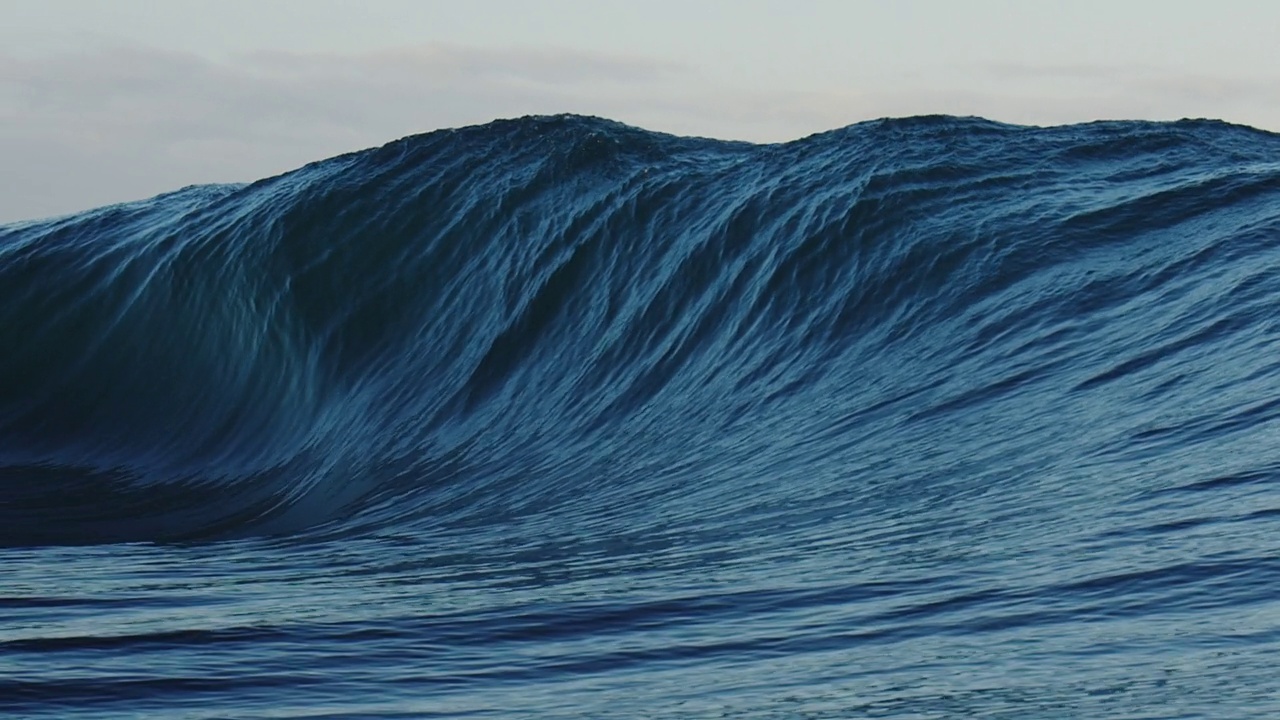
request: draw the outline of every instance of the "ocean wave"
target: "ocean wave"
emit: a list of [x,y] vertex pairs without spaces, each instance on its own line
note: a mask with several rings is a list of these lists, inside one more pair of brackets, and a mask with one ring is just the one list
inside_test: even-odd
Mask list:
[[[195,187],[141,202],[0,228],[0,486],[0,543],[7,546],[377,533],[493,522],[545,512],[619,517],[638,506],[676,516],[812,506],[831,494],[831,473],[848,473],[866,502],[910,507],[955,485],[990,493],[1050,470],[1107,464],[1116,475],[1176,486],[1214,470],[1248,474],[1280,463],[1266,438],[1276,417],[1273,307],[1280,295],[1280,136],[1216,122],[1112,122],[1057,128],[1018,127],[974,119],[935,117],[870,122],[784,144],[756,145],[662,135],[591,117],[532,117],[416,136],[247,185]],[[1186,451],[1213,445],[1191,463]]]

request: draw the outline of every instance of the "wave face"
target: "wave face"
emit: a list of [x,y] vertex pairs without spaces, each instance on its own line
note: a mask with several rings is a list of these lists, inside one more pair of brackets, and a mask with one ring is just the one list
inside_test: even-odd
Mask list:
[[870,122],[776,146],[663,136],[595,118],[529,118],[412,137],[249,185],[193,187],[146,201],[0,228],[0,690],[0,712],[23,717],[118,717],[139,711],[193,717],[585,716],[590,717],[995,717],[1280,716],[1280,632],[1280,318],[1280,136],[1212,121],[1112,122],[1042,129],[939,116]]

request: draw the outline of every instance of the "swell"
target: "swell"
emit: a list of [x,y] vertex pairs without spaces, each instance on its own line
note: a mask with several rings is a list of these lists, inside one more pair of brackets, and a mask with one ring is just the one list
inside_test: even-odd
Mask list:
[[[8,545],[190,539],[298,532],[364,532],[419,523],[483,522],[553,507],[603,513],[609,505],[696,491],[701,483],[759,481],[826,464],[855,462],[944,425],[959,445],[982,446],[992,412],[1023,419],[1024,435],[1083,458],[1152,447],[1143,422],[1201,398],[1210,357],[1239,359],[1239,386],[1265,387],[1276,369],[1249,359],[1270,332],[1280,210],[1280,143],[1275,135],[1214,122],[1112,123],[1041,129],[946,117],[876,121],[778,146],[664,136],[594,118],[527,118],[413,137],[249,185],[191,188],[147,201],[0,229],[0,381],[0,543]],[[1060,439],[1043,415],[1045,406],[1104,408],[1132,438]],[[1205,405],[1205,417],[1172,419],[1188,442],[1226,410]],[[1253,431],[1274,415],[1265,407],[1239,421]]]

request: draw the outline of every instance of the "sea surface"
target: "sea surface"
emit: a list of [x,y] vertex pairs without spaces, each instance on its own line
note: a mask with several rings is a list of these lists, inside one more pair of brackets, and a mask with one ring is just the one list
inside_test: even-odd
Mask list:
[[144,201],[0,227],[0,718],[1280,718],[1280,135],[1214,121],[1108,122],[1038,129],[954,116],[879,120],[772,146],[667,136],[592,117],[530,117],[415,136],[251,184],[191,187]]

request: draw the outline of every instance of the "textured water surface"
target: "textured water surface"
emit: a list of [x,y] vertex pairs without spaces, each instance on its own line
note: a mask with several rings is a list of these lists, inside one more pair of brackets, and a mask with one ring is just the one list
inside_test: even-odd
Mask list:
[[0,716],[27,718],[739,717],[744,718],[1256,718],[1280,715],[1280,135],[1205,120],[1031,128],[943,116],[870,122],[776,146],[661,136],[600,119],[566,116],[517,120],[416,136],[249,185],[193,187],[146,201],[0,228]]

